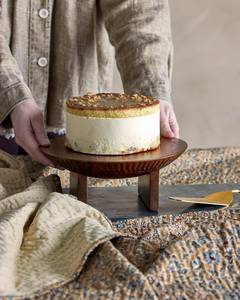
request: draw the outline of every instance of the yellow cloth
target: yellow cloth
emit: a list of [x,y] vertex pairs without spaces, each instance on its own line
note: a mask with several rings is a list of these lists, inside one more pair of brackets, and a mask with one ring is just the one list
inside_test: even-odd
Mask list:
[[22,158],[11,156],[0,150],[0,298],[7,295],[31,295],[34,291],[69,281],[76,272],[80,271],[89,253],[101,243],[119,235],[105,216],[93,208],[68,195],[64,195],[57,192],[60,185],[58,176],[39,177],[36,181],[32,183],[33,171],[28,163]]

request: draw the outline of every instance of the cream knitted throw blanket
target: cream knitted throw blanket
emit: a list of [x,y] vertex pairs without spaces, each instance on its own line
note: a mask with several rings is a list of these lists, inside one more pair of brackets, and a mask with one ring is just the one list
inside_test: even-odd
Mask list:
[[0,150],[0,298],[9,295],[30,295],[40,289],[48,288],[52,285],[61,284],[70,280],[76,272],[80,271],[89,253],[101,243],[119,235],[112,227],[109,221],[100,212],[70,196],[58,193],[59,185],[59,179],[55,174],[47,177],[39,177],[35,182],[30,178],[34,176],[33,169],[23,159],[11,156]]

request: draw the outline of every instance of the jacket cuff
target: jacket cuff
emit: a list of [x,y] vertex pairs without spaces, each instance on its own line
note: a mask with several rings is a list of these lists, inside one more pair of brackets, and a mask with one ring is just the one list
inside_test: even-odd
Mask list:
[[0,125],[3,122],[15,107],[16,105],[25,100],[33,98],[32,94],[29,88],[23,82],[19,82],[19,83],[13,85],[7,88],[0,92]]
[[[170,102],[171,102],[171,86],[169,81],[162,82],[162,81],[159,83],[155,82],[152,86],[148,87],[149,92],[151,95],[151,96],[160,100],[164,100]],[[150,87],[150,91],[149,89]]]
[[149,80],[146,80],[146,85],[142,80],[142,84],[139,88],[135,89],[127,87],[124,88],[125,92],[128,93],[135,93],[142,94],[148,96],[152,96],[152,97],[160,100],[164,100],[169,102],[172,103],[171,96],[171,86],[169,81],[162,81],[158,82],[154,81],[153,82],[149,82]]

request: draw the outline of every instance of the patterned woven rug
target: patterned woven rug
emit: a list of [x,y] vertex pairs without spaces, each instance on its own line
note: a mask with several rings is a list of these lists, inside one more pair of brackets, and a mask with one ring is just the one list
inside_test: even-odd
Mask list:
[[[36,291],[32,296],[28,295],[18,299],[147,299],[240,299],[240,209],[224,209],[213,212],[190,213],[179,216],[165,216],[146,218],[117,222],[113,224],[113,228],[120,234],[128,235],[113,238],[104,242],[91,253],[81,269],[67,282],[61,285],[57,284],[48,288]],[[240,183],[240,148],[224,148],[226,149],[192,150],[187,152],[173,164],[161,171],[161,184],[175,184]],[[132,184],[136,183],[136,179],[120,180],[102,180],[92,179],[92,185],[97,186]],[[45,175],[56,172],[60,177],[64,188],[68,185],[69,176],[68,172],[52,170],[45,170]],[[32,172],[32,177],[38,176],[38,172]]]
[[172,299],[239,299],[240,295],[239,281],[240,255],[240,211],[221,211],[217,213],[207,213],[184,215],[180,217],[163,217],[131,221],[116,224],[118,229],[125,232],[130,232],[140,236],[133,238],[126,237],[106,242],[96,250],[89,258],[82,272],[71,282],[64,286],[54,289],[48,294],[35,299]]

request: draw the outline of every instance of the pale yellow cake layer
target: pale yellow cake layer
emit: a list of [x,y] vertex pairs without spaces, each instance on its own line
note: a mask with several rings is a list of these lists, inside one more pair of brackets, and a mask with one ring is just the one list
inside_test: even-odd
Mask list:
[[157,112],[155,111],[160,111],[160,103],[149,106],[134,108],[126,109],[104,110],[98,109],[94,110],[86,109],[76,109],[65,106],[65,110],[69,113],[85,117],[107,118],[123,118],[141,116],[151,114]]

